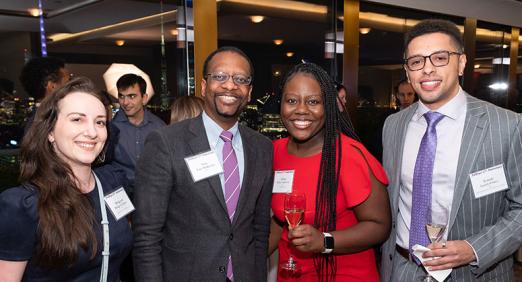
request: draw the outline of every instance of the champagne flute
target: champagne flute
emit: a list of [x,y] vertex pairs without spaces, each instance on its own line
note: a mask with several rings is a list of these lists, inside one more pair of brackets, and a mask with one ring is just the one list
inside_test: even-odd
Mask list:
[[[438,243],[444,241],[444,236],[449,219],[449,212],[448,208],[440,205],[433,205],[431,213],[431,222],[426,225],[426,230],[429,238],[432,243]],[[422,282],[438,282],[429,274],[423,278]]]
[[[296,227],[303,221],[305,208],[306,208],[306,199],[303,193],[294,192],[285,195],[284,208],[284,214],[290,230]],[[288,259],[289,260],[281,264],[282,269],[293,273],[297,272],[300,268],[292,254],[290,254]]]

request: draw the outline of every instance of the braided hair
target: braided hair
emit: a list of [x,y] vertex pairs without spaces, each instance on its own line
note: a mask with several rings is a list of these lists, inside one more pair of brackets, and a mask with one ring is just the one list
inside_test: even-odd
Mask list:
[[[324,140],[322,148],[322,155],[316,193],[316,205],[314,221],[314,227],[323,232],[334,231],[336,228],[336,202],[341,162],[342,151],[340,133],[344,134],[354,139],[359,140],[355,132],[352,124],[348,116],[341,114],[337,106],[337,91],[334,82],[325,70],[313,63],[303,63],[296,66],[288,72],[283,81],[283,89],[287,82],[297,74],[306,74],[311,76],[319,83],[323,96],[325,117],[324,132]],[[316,254],[314,257],[314,264],[320,281],[333,281],[335,276],[336,268],[336,261],[335,256],[326,254]]]

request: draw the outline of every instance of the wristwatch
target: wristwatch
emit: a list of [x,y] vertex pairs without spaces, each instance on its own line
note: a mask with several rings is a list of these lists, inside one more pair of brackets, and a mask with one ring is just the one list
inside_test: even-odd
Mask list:
[[326,254],[328,254],[332,252],[334,248],[334,238],[330,233],[324,232],[323,231],[324,239],[324,251],[321,253]]

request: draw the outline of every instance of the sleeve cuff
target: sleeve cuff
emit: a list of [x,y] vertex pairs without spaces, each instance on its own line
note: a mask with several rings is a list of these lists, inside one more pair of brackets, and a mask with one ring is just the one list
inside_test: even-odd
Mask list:
[[467,240],[462,240],[465,242],[470,246],[474,253],[476,260],[472,262],[469,263],[469,265],[478,267],[479,265],[479,258],[477,254],[477,253],[474,248]]

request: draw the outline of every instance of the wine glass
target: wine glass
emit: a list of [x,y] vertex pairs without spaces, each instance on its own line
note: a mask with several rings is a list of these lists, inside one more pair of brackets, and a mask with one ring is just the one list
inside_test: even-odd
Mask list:
[[[304,213],[306,206],[306,199],[303,193],[294,192],[285,195],[284,208],[284,213],[286,221],[287,221],[289,230],[290,230],[298,226],[302,221],[304,217]],[[300,267],[291,253],[288,259],[289,260],[281,264],[282,269],[294,273],[299,271]]]
[[[444,236],[448,222],[449,216],[449,212],[448,208],[441,205],[433,205],[431,213],[431,222],[426,225],[426,231],[431,242],[432,243],[438,243],[444,241]],[[429,274],[423,278],[422,282],[438,282]]]

